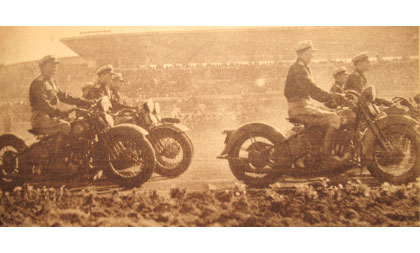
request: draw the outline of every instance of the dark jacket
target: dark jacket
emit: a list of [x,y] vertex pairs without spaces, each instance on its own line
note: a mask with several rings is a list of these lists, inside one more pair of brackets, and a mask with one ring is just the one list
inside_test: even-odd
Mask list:
[[[361,93],[366,86],[367,82],[366,75],[365,77],[364,73],[357,70],[356,70],[351,74],[349,75],[348,79],[344,88],[344,90],[353,90],[359,93]],[[379,98],[375,98],[377,99],[373,102],[377,105],[380,105],[391,106],[393,102],[388,101],[385,99]]]
[[113,111],[117,111],[128,107],[123,103],[119,93],[114,89],[107,88],[105,85],[101,84],[97,84],[87,89],[89,89],[84,97],[84,98],[89,100],[98,99],[104,96],[108,96],[111,102]]
[[351,74],[350,74],[344,88],[344,90],[353,90],[359,93],[363,92],[362,91],[366,86],[367,80],[363,72],[361,72],[357,70],[356,70]]
[[343,88],[339,83],[335,82],[332,87],[331,86],[330,92],[335,93],[342,94],[344,93],[344,89]]
[[309,67],[305,65],[305,64],[302,60],[298,59],[289,69],[286,81],[285,87],[284,94],[289,102],[295,99],[309,99],[310,97],[320,102],[328,102],[330,99],[330,94],[316,86],[316,85],[313,81],[311,71]]
[[56,107],[60,101],[68,104],[80,106],[86,106],[90,104],[82,99],[73,97],[59,89],[56,85],[53,79],[48,79],[41,75],[31,83],[29,93],[29,98],[32,111],[39,111],[44,112],[51,117],[57,116],[60,110]]

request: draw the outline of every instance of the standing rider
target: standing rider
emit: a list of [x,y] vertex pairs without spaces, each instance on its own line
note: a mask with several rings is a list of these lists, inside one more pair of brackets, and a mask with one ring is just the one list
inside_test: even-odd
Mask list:
[[295,50],[297,54],[297,61],[290,67],[286,81],[284,93],[287,99],[288,105],[288,111],[289,117],[297,119],[305,123],[305,124],[326,127],[327,129],[324,139],[322,161],[322,165],[329,166],[337,166],[343,162],[342,159],[332,155],[333,145],[337,132],[342,122],[342,118],[335,112],[322,107],[314,105],[310,100],[311,98],[323,103],[334,102],[336,99],[339,104],[343,99],[342,95],[334,93],[327,92],[321,89],[314,83],[309,65],[313,57],[313,52],[317,50],[313,48],[312,41],[301,41],[296,45]]

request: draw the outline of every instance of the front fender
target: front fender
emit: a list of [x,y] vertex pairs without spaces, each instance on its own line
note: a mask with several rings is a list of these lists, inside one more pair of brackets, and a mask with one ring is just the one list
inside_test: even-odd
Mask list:
[[[416,129],[418,128],[419,122],[408,116],[402,115],[388,115],[381,118],[380,118],[375,122],[380,129],[384,129],[387,126],[394,124],[401,124],[411,126],[415,128]],[[362,140],[362,157],[365,158],[369,159],[373,159],[373,153],[376,140],[376,136],[370,128],[368,128],[368,129]]]
[[120,134],[129,135],[134,137],[135,136],[141,135],[144,139],[150,133],[143,128],[133,124],[119,124],[121,125],[117,125],[108,130],[107,134],[111,136],[115,134]]
[[186,132],[189,131],[189,128],[183,124],[179,123],[164,123],[160,124],[151,128],[151,132],[157,129],[168,128],[180,133]]
[[274,138],[277,143],[283,142],[286,140],[285,138],[278,129],[265,123],[257,122],[250,122],[252,123],[248,123],[241,126],[237,129],[230,133],[230,131],[228,131],[224,132],[230,135],[227,140],[226,143],[225,147],[220,156],[224,156],[228,154],[231,150],[237,141],[245,134],[252,132],[262,132],[270,135]]

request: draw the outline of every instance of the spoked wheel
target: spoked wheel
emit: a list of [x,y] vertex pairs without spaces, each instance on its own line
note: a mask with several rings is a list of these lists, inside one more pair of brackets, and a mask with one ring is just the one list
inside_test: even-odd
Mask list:
[[420,140],[419,133],[412,127],[408,125],[398,124],[394,124],[389,126],[388,126],[382,130],[389,143],[393,150],[386,150],[377,142],[374,149],[374,159],[368,162],[368,168],[372,175],[382,182],[388,182],[394,184],[404,184],[414,180],[420,175]]
[[155,154],[152,146],[148,140],[141,138],[128,138],[122,135],[114,136],[114,137],[110,143],[108,143],[108,151],[109,149],[107,166],[105,166],[104,173],[112,182],[124,187],[134,187],[139,186],[149,180],[153,173],[155,166]]
[[177,132],[171,129],[162,128],[152,132],[152,136],[155,148],[157,161],[156,168],[156,172],[162,176],[173,177],[179,176],[187,170],[191,163],[192,158],[193,154],[193,149],[192,144],[186,135],[182,133]]
[[271,157],[274,150],[274,138],[264,133],[251,132],[243,135],[236,143],[229,154],[230,159],[228,159],[231,170],[236,178],[248,185],[255,186],[267,186],[277,181],[279,174],[278,168],[275,167],[272,157]]
[[25,163],[22,159],[18,157],[18,154],[22,152],[27,148],[24,142],[20,139],[15,136],[10,135],[0,136],[0,185],[1,189],[5,191],[9,191],[13,190],[16,186],[20,186],[24,184],[22,177],[23,170],[25,169]]

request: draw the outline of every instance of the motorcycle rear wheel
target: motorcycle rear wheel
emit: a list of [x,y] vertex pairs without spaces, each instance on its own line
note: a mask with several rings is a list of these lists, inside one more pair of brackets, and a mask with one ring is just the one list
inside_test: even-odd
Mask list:
[[[269,160],[272,148],[275,142],[275,138],[266,133],[258,132],[251,132],[243,135],[235,144],[229,154],[230,159],[228,159],[229,165],[234,176],[239,180],[250,186],[257,187],[265,187],[276,182],[280,176],[278,169],[274,168],[274,164]],[[265,172],[259,172],[263,170]]]
[[367,167],[371,174],[377,179],[382,182],[387,182],[398,185],[401,184],[405,184],[415,180],[420,174],[420,135],[412,126],[401,124],[393,124],[386,127],[382,130],[384,134],[394,148],[394,151],[386,151],[380,146],[379,142],[375,143],[372,158],[367,160]]
[[16,158],[17,155],[27,149],[27,147],[23,140],[15,136],[11,135],[5,135],[0,137],[0,186],[1,190],[6,191],[12,191],[15,187],[23,185],[24,181],[22,175],[23,170],[28,169],[24,167],[26,163],[22,158]]

